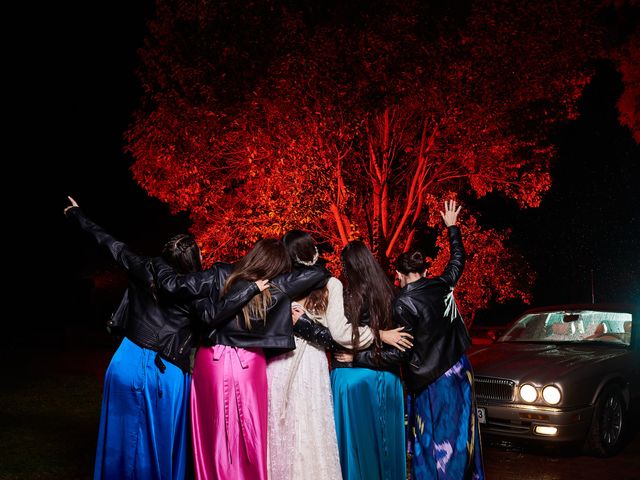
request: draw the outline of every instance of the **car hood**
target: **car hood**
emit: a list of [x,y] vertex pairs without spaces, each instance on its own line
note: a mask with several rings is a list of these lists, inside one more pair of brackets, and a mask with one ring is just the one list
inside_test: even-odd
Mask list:
[[468,355],[474,369],[475,375],[509,379],[519,382],[529,380],[543,383],[560,381],[564,377],[570,374],[575,374],[578,369],[587,368],[591,371],[600,364],[628,354],[625,348],[602,345],[557,344],[514,342],[498,342],[488,346],[477,349]]

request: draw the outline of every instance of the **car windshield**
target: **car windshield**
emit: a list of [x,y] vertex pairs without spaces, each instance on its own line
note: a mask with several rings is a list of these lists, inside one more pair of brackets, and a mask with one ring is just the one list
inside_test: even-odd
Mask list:
[[557,311],[533,313],[527,314],[514,324],[498,341],[505,342],[567,342],[576,343],[603,342],[620,345],[630,345],[631,337],[632,315],[627,313],[578,310],[576,311]]

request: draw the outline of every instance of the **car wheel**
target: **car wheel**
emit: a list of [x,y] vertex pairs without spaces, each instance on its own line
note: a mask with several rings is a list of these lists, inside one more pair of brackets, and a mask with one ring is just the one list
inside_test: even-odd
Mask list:
[[598,398],[594,411],[591,426],[586,438],[585,445],[585,451],[590,454],[603,457],[610,456],[618,452],[622,446],[624,429],[626,417],[626,409],[623,396],[620,388],[616,385],[609,385],[603,389]]

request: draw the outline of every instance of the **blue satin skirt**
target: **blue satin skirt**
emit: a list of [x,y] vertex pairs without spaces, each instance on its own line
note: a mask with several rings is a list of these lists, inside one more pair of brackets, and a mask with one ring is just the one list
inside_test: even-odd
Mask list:
[[94,474],[95,479],[158,479],[176,480],[185,478],[192,462],[188,426],[188,412],[191,377],[175,365],[163,360],[166,369],[163,374],[155,363],[156,352],[140,347],[125,337],[114,355],[106,372]]
[[379,371],[362,368],[336,368],[331,373],[331,382],[334,400],[334,414],[343,480],[406,480],[405,428],[404,423],[404,403],[402,387],[399,377],[389,372]]
[[428,387],[413,398],[409,396],[409,406],[411,429],[410,448],[412,455],[411,480],[484,480],[484,474],[478,424],[476,413],[473,389],[473,373],[468,358],[464,354],[458,362]]

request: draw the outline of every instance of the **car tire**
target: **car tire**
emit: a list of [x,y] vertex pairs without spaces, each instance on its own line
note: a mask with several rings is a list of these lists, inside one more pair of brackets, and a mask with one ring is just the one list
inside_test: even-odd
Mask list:
[[598,397],[594,410],[593,416],[590,428],[585,441],[584,449],[586,453],[600,457],[607,457],[616,454],[622,447],[625,430],[625,425],[627,414],[624,398],[620,387],[616,385],[608,385],[602,391]]

